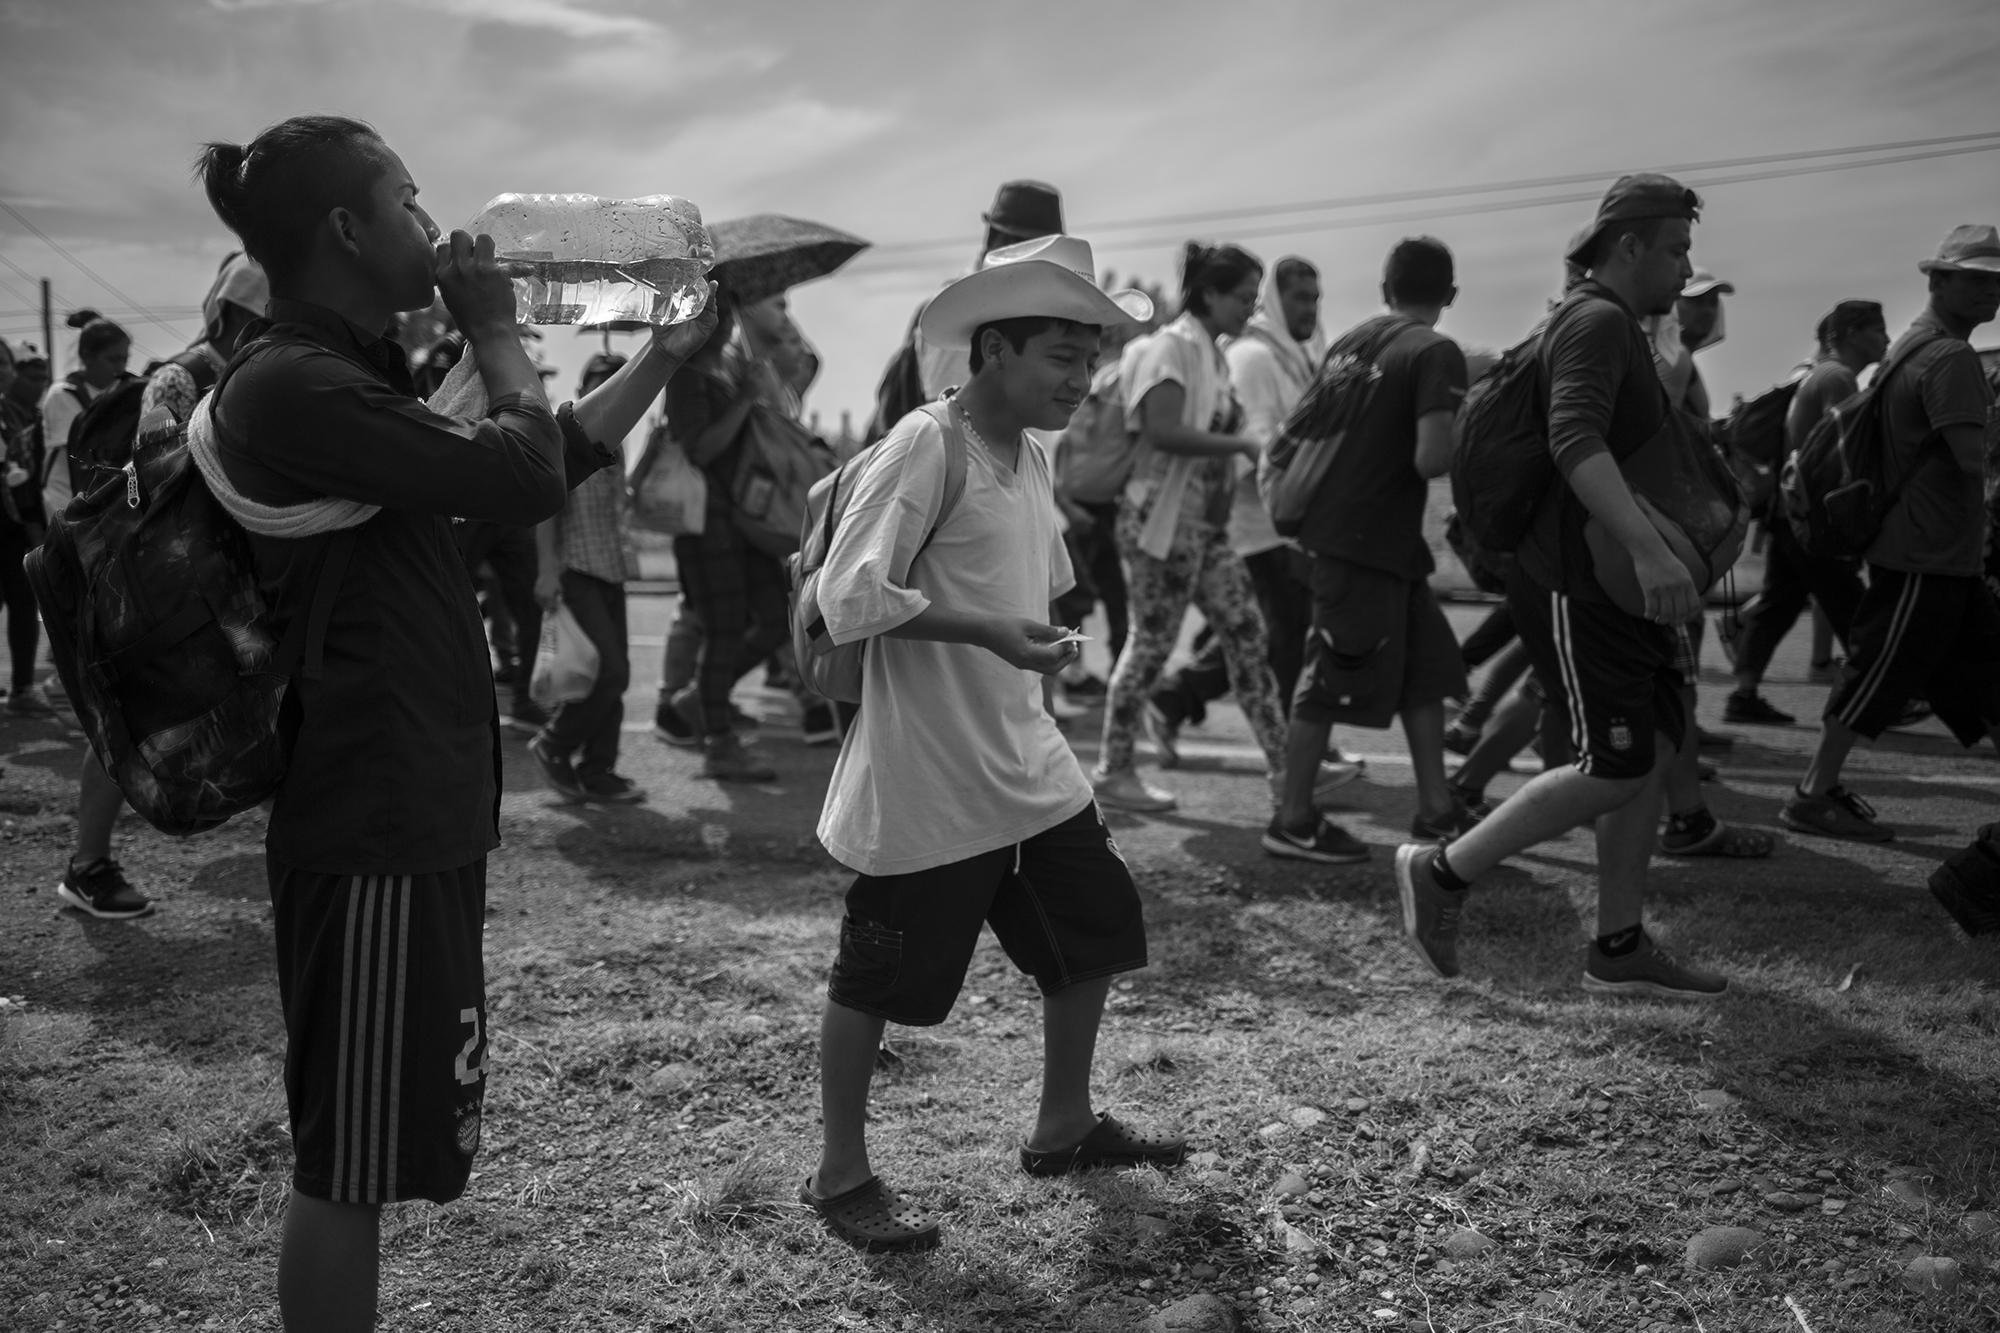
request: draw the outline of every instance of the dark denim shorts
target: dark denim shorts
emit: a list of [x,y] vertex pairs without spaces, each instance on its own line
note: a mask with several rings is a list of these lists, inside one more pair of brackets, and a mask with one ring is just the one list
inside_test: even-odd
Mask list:
[[983,923],[989,925],[1010,959],[1048,994],[1078,982],[1145,967],[1147,960],[1143,914],[1136,888],[1094,802],[1065,822],[1023,842],[925,871],[887,877],[858,876],[848,891],[839,947],[828,987],[829,998],[840,1005],[911,1027],[943,1023],[960,992]]

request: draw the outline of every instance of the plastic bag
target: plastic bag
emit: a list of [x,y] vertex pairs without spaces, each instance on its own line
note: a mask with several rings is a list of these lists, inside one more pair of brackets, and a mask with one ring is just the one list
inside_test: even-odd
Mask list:
[[542,636],[531,675],[530,696],[543,709],[580,701],[594,688],[600,667],[600,655],[569,607],[561,604],[544,616]]
[[670,536],[698,535],[704,532],[707,497],[707,479],[665,427],[655,427],[629,482],[629,519],[634,528]]

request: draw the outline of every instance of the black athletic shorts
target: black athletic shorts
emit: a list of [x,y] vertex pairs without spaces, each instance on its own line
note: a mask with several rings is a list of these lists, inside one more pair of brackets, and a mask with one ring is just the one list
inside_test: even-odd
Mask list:
[[947,1018],[961,989],[983,923],[989,925],[1010,959],[1048,995],[1078,982],[1145,967],[1147,956],[1141,903],[1131,877],[1094,801],[1067,821],[1022,843],[935,868],[898,876],[858,876],[848,891],[839,947],[828,987],[829,998],[845,1007],[909,1026],[937,1025]]
[[1977,744],[2000,720],[2000,607],[1982,577],[1906,573],[1870,564],[1867,583],[1848,637],[1849,658],[1823,712],[1865,738],[1875,739],[1901,715],[1912,698],[1922,697],[1965,747]]
[[446,1202],[462,1194],[479,1144],[487,1042],[482,947],[486,861],[444,873],[404,876],[329,875],[295,870],[266,858],[275,917],[279,981],[288,1036],[285,1081],[295,1152],[294,1188],[306,1196],[344,1204],[381,1204],[417,1198]]
[[1311,563],[1311,623],[1303,670],[1294,693],[1293,716],[1312,722],[1383,728],[1409,709],[1467,696],[1468,684],[1457,639],[1426,580],[1408,579],[1343,559],[1315,554]]
[[1508,578],[1508,602],[1537,676],[1548,694],[1546,706],[1566,719],[1578,770],[1589,775],[1610,779],[1642,778],[1652,773],[1658,753],[1656,735],[1664,736],[1670,748],[1678,748],[1688,724],[1681,697],[1682,677],[1676,665],[1682,649],[1678,631],[1629,614],[1611,604],[1580,600],[1545,588],[1517,567]]

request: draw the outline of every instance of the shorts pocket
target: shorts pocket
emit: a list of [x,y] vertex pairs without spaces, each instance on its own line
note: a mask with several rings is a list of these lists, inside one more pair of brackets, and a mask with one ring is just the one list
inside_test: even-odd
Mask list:
[[835,994],[863,1006],[874,1007],[893,993],[902,971],[903,933],[872,921],[848,915],[843,918],[839,945],[830,985]]

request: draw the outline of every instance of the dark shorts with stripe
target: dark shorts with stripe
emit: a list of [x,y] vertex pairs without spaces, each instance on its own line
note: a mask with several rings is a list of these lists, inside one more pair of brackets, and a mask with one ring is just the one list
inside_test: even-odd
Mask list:
[[419,1198],[445,1203],[463,1193],[479,1143],[486,1048],[482,934],[485,899],[485,861],[444,873],[404,876],[333,875],[300,871],[267,858],[287,1040],[285,1081],[295,1153],[294,1187],[300,1194],[337,1203],[372,1205]]
[[1619,780],[1645,777],[1652,772],[1659,752],[1656,736],[1664,736],[1669,748],[1678,748],[1688,723],[1681,695],[1683,678],[1677,664],[1682,656],[1681,636],[1676,630],[1633,616],[1608,603],[1581,600],[1546,588],[1516,568],[1508,579],[1508,603],[1536,674],[1547,694],[1546,706],[1566,720],[1578,770],[1591,776]]
[[1010,959],[1048,994],[1078,982],[1145,967],[1147,958],[1142,906],[1129,872],[1094,801],[1071,819],[1024,842],[932,869],[896,876],[858,876],[848,891],[838,953],[827,989],[831,1001],[903,1025],[926,1026],[944,1022],[961,990],[983,923],[989,925]]
[[1897,720],[1912,699],[1922,697],[1962,744],[1972,747],[2000,722],[2000,607],[1982,577],[1907,573],[1870,564],[1866,588],[1851,626],[1848,661],[1823,713],[1871,741]]

